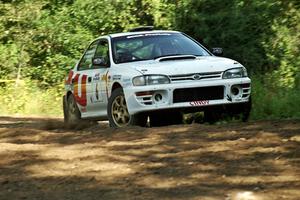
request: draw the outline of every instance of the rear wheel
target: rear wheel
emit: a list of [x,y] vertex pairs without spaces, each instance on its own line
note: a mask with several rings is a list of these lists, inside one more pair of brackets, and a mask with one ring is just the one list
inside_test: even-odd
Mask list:
[[73,95],[68,95],[70,96],[66,99],[64,99],[64,118],[65,126],[68,128],[75,128],[81,121],[81,115],[76,103],[75,99]]
[[108,105],[107,110],[109,122],[111,127],[115,127],[116,128],[121,127],[125,127],[131,125],[142,126],[146,126],[148,117],[147,115],[142,113],[143,114],[130,115],[128,111],[126,102],[124,94],[122,88],[117,88],[112,92],[111,96],[108,101]]

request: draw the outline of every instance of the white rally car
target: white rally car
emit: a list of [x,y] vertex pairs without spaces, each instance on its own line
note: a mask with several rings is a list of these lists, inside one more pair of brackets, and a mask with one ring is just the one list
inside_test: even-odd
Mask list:
[[69,73],[66,78],[65,85],[66,92],[63,98],[64,116],[66,124],[70,127],[74,126],[82,120],[109,120],[111,127],[121,127],[131,125],[145,126],[149,118],[151,126],[181,123],[182,119],[182,113],[189,112],[204,111],[204,118],[211,122],[222,112],[238,114],[242,114],[244,121],[248,118],[251,106],[250,92],[251,88],[251,81],[248,77],[246,69],[243,65],[231,59],[214,56],[221,53],[222,49],[216,47],[211,53],[199,43],[183,33],[175,31],[167,31],[149,30],[145,28],[139,28],[130,32],[113,34],[99,37],[90,44],[79,61]]

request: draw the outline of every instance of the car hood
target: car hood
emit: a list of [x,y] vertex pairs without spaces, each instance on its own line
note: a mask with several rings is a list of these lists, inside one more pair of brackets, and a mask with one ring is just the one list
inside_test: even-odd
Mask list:
[[143,61],[131,63],[121,64],[124,65],[128,65],[128,67],[132,68],[144,74],[161,74],[168,75],[187,74],[194,73],[215,72],[219,72],[224,71],[230,68],[240,67],[242,65],[237,62],[233,60],[227,58],[211,56],[202,56],[195,59],[172,60],[164,61],[151,60],[147,61]]

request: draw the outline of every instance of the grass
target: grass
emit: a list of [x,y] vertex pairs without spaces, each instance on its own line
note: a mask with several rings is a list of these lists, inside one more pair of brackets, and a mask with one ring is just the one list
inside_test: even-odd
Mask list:
[[299,85],[293,88],[283,87],[277,86],[275,82],[271,80],[267,80],[252,78],[252,90],[253,106],[251,114],[251,119],[277,119],[300,118],[300,90]]
[[[1,86],[0,91],[1,98],[0,99],[0,111],[1,115],[15,115],[30,116],[35,115],[39,116],[62,117],[62,97],[64,88],[62,84],[46,89],[41,88],[39,83],[35,81],[26,80],[17,85],[14,83],[7,83]],[[273,81],[256,78],[252,78],[252,90],[253,108],[251,114],[251,119],[255,120],[264,119],[291,119],[300,118],[300,89],[296,87],[294,88],[285,88],[276,86]]]
[[31,115],[45,116],[58,117],[62,117],[62,103],[63,85],[60,85],[46,89],[43,89],[40,87],[38,82],[34,81],[25,80],[18,84],[12,83],[4,85],[0,88],[0,94],[2,98],[0,100],[0,111],[1,115],[20,115],[24,116]]

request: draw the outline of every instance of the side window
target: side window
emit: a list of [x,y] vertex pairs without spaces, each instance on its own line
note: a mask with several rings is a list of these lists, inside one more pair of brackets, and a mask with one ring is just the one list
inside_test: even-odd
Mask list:
[[96,49],[98,41],[93,42],[90,46],[89,46],[84,55],[80,61],[80,62],[78,66],[78,70],[81,70],[92,69],[92,59],[94,56]]
[[99,58],[103,60],[102,64],[96,67],[109,67],[110,63],[109,56],[109,48],[108,41],[104,40],[101,40],[98,44],[95,54],[95,58]]

